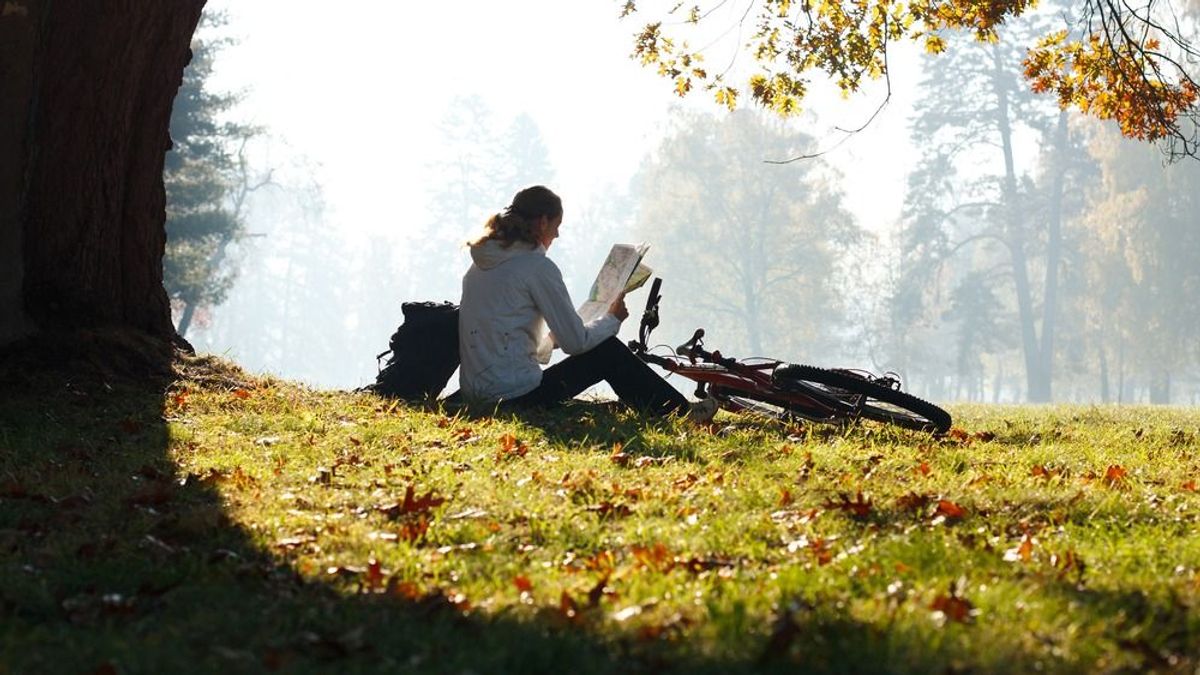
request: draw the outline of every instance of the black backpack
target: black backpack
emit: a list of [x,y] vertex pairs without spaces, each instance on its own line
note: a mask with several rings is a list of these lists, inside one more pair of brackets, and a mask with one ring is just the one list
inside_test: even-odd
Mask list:
[[403,322],[389,340],[389,349],[376,357],[378,361],[390,353],[391,357],[378,374],[375,384],[369,388],[379,395],[413,401],[429,400],[437,397],[459,365],[458,330],[458,306],[449,302],[410,302],[402,304]]

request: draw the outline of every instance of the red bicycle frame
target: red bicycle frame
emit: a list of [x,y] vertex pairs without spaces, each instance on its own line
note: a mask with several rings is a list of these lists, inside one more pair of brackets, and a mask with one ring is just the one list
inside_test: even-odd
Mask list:
[[658,307],[661,280],[656,278],[652,286],[640,327],[639,340],[630,342],[629,346],[642,360],[697,382],[696,398],[712,396],[726,409],[736,412],[754,409],[754,403],[768,403],[812,420],[829,421],[854,416],[856,411],[846,402],[808,388],[801,389],[781,388],[772,377],[774,369],[783,363],[775,360],[747,363],[721,355],[719,351],[708,352],[702,348],[704,329],[697,329],[690,340],[675,349],[675,354],[669,357],[651,353],[646,343],[652,330],[658,326]]

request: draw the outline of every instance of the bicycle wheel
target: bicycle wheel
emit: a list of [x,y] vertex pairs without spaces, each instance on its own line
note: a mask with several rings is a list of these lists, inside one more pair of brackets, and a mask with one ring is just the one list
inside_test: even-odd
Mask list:
[[862,417],[911,429],[943,433],[951,427],[951,416],[946,411],[935,405],[907,393],[876,383],[856,374],[802,365],[786,365],[776,369],[773,375],[774,382],[785,389],[802,386],[808,389],[816,388],[858,409]]
[[791,419],[798,418],[823,423],[836,423],[851,420],[854,411],[844,401],[817,391],[804,392],[814,399],[812,406],[802,406],[793,401],[766,396],[756,392],[726,387],[709,387],[709,395],[719,401],[723,408],[778,419]]

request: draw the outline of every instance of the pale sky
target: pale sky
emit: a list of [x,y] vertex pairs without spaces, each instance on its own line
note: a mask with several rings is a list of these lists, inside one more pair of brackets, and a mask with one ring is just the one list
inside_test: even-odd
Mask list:
[[[400,3],[382,0],[344,0],[334,3],[305,0],[209,0],[208,11],[225,10],[231,19],[227,32],[240,42],[221,53],[213,83],[219,88],[246,91],[237,118],[263,125],[291,151],[318,165],[332,226],[352,232],[387,231],[428,221],[402,213],[424,204],[426,167],[438,157],[438,120],[455,96],[480,95],[501,118],[528,112],[540,127],[556,172],[553,187],[573,205],[601,198],[610,185],[625,185],[646,153],[656,147],[670,107],[680,103],[668,82],[629,58],[637,20],[619,21],[616,1],[515,0],[511,2]],[[916,158],[907,141],[907,119],[918,73],[913,55],[894,56],[892,102],[867,130],[851,138],[826,157],[844,173],[847,205],[865,229],[880,231],[891,227],[902,203],[906,168]],[[816,136],[822,146],[833,146],[841,137],[832,126],[859,126],[881,101],[881,87],[847,103],[819,89],[805,102],[809,114],[794,124]],[[688,98],[685,105],[721,112],[702,91]],[[271,160],[278,163],[286,150],[276,145]]]

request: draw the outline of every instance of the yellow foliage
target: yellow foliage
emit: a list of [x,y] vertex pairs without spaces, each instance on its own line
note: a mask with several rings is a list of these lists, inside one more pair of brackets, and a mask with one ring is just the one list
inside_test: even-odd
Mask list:
[[[1038,0],[803,0],[797,9],[792,0],[756,0],[746,10],[759,9],[755,28],[745,47],[759,66],[746,80],[753,101],[786,117],[799,112],[810,70],[821,71],[847,95],[859,90],[863,78],[877,79],[886,76],[885,57],[891,40],[920,39],[927,54],[941,54],[949,48],[942,34],[946,31],[967,31],[984,44],[999,41],[998,27],[1036,6]],[[1082,39],[1072,39],[1064,29],[1044,35],[1028,50],[1024,73],[1033,90],[1055,95],[1061,107],[1073,107],[1098,118],[1116,120],[1125,136],[1151,141],[1178,132],[1175,120],[1182,115],[1197,115],[1200,87],[1160,52],[1160,41],[1144,32],[1114,44],[1098,33]],[[715,102],[733,111],[738,103],[737,91],[720,83],[721,75],[693,66],[702,54],[677,48],[660,23],[647,23],[635,39],[634,57],[646,65],[655,64],[662,76],[672,78],[677,95],[686,96],[696,85],[714,91]],[[687,22],[673,22],[671,30],[705,19],[697,7],[692,7]],[[626,13],[634,10],[633,2],[626,2]]]

